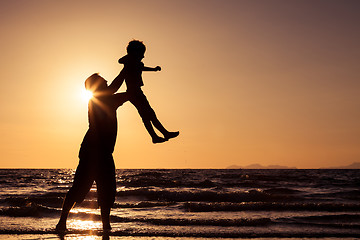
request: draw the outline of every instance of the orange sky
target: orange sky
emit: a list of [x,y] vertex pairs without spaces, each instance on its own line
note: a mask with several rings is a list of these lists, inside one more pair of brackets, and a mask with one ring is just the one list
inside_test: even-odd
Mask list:
[[84,1],[14,0],[0,2],[1,55],[0,60],[1,83],[0,94],[0,168],[75,168],[78,162],[77,155],[81,141],[87,129],[87,103],[80,99],[84,80],[93,73],[98,72],[110,82],[122,68],[116,60],[125,54],[125,46],[132,38],[143,40],[148,47],[143,62],[149,66],[161,66],[163,70],[157,73],[147,72],[143,74],[145,85],[143,89],[159,118],[168,129],[181,131],[180,137],[163,144],[153,145],[134,107],[128,102],[118,110],[119,130],[114,156],[117,168],[223,168],[233,164],[245,166],[252,163],[285,165],[306,168],[346,165],[360,160],[360,50],[359,1],[304,0],[234,1],[183,0],[175,1]]

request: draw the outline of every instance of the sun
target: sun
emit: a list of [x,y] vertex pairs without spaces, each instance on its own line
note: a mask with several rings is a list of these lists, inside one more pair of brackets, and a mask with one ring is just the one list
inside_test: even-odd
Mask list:
[[93,93],[91,91],[87,90],[82,90],[81,97],[83,101],[87,102],[93,97]]

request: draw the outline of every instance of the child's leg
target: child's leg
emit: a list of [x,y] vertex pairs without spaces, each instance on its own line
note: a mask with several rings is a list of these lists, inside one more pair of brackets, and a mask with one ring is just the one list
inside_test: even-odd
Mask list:
[[179,134],[179,132],[170,132],[166,129],[165,128],[158,119],[153,109],[152,109],[149,104],[149,107],[153,113],[150,115],[152,124],[153,124],[155,128],[159,130],[164,136],[165,139],[167,140],[171,138],[177,137]]
[[168,134],[168,132],[158,119],[156,115],[155,116],[155,112],[152,116],[152,117],[151,121],[155,128],[158,129],[164,136],[167,132]]
[[156,128],[163,134],[165,139],[168,139],[173,138],[179,135],[179,134],[178,130],[177,132],[170,132],[163,127],[163,126],[157,118],[156,115],[155,117],[152,121],[153,124],[155,128]]
[[[137,108],[143,120],[145,119],[151,123],[146,122],[148,123],[143,122],[148,131],[151,136],[155,136],[159,138],[156,134],[153,128],[152,129],[152,125],[161,132],[164,136],[164,138],[160,138],[162,141],[160,142],[166,141],[171,138],[173,138],[179,135],[179,132],[169,132],[161,123],[157,117],[154,110],[152,108],[146,97],[143,93],[142,93],[137,96],[136,104],[139,106],[137,106],[134,104]],[[153,137],[153,141],[154,143],[154,139]]]
[[[130,101],[136,108],[138,111],[140,116],[141,116],[143,123],[145,127],[152,139],[153,143],[159,143],[164,142],[167,140],[166,139],[159,137],[156,133],[153,127],[152,123],[152,119],[157,119],[155,113],[148,102],[144,94],[140,93],[131,96]],[[158,127],[160,123],[161,126],[162,126],[160,122],[158,121],[159,122]],[[162,130],[166,128],[161,127],[164,128]]]
[[142,118],[144,125],[152,139],[153,143],[159,143],[167,141],[165,139],[158,136],[155,131],[152,125],[150,120],[148,119],[146,119]]

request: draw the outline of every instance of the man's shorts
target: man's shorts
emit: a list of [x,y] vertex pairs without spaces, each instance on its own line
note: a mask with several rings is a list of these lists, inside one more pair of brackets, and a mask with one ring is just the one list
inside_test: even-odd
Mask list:
[[95,181],[97,186],[98,204],[102,206],[112,207],[115,200],[116,188],[115,167],[113,158],[111,154],[106,155],[108,156],[95,157],[97,158],[91,157],[87,159],[80,159],[80,161],[75,174],[73,186],[70,189],[68,194],[72,194],[74,198],[77,203],[81,203],[84,199],[86,195],[90,190],[94,181]]

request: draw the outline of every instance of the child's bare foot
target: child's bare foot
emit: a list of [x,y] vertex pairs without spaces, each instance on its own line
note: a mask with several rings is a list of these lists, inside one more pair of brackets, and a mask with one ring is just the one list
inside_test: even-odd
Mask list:
[[158,143],[162,143],[166,141],[167,141],[167,139],[160,137],[156,136],[158,137],[154,137],[153,136],[152,141],[154,144]]
[[168,139],[177,137],[179,135],[179,131],[175,131],[177,132],[169,132],[165,134],[164,135],[165,139],[168,140]]

